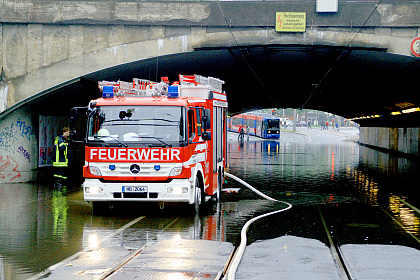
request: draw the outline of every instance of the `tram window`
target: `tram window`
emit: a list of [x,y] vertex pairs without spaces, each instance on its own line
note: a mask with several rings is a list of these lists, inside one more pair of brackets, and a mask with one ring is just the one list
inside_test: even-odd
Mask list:
[[241,124],[241,119],[239,118],[233,118],[233,120],[232,124],[236,126]]
[[247,126],[250,127],[254,127],[254,120],[248,119],[247,122]]

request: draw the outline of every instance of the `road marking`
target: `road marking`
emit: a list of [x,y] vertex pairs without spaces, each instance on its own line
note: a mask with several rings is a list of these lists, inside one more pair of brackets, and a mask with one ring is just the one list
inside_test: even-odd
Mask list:
[[129,227],[130,227],[134,224],[145,218],[147,216],[141,216],[139,217],[127,224],[120,228],[114,232],[105,237],[103,240],[106,240],[120,233]]
[[165,231],[167,229],[176,222],[179,218],[179,217],[175,219],[161,230],[161,231]]

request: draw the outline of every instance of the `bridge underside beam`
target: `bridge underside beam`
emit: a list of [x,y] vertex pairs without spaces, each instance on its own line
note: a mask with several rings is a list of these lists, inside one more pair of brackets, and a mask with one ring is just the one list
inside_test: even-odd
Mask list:
[[[277,45],[261,45],[226,47],[198,48],[194,51],[157,57],[120,65],[94,72],[80,77],[80,81],[71,85],[71,89],[66,87],[59,87],[57,91],[50,92],[52,98],[43,98],[41,102],[36,102],[36,98],[31,98],[39,110],[58,107],[67,108],[63,111],[68,112],[69,106],[83,106],[91,99],[99,96],[96,84],[98,80],[123,80],[130,81],[134,77],[158,79],[162,76],[168,76],[171,81],[178,80],[178,73],[189,74],[197,73],[221,78],[226,81],[225,89],[228,93],[229,109],[232,114],[258,108],[302,108],[322,110],[348,118],[352,118],[365,116],[370,118],[356,120],[363,126],[412,127],[419,125],[419,113],[403,114],[395,116],[390,113],[412,107],[420,106],[420,97],[417,90],[418,86],[416,74],[420,72],[420,61],[412,57],[393,55],[380,48],[364,48],[317,45],[313,46],[301,45]],[[38,97],[45,96],[42,91]],[[375,118],[370,116],[381,116]],[[58,106],[53,104],[63,104]]]

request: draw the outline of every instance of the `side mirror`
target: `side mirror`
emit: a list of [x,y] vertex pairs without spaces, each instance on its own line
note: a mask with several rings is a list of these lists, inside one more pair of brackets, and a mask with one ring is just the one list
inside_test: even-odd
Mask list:
[[206,141],[211,140],[211,132],[209,131],[205,131],[207,132],[203,132],[202,137],[203,140]]
[[203,112],[204,113],[202,119],[203,129],[206,130],[210,129],[211,127],[211,123],[210,119],[211,121],[210,114],[210,109],[204,109]]
[[[78,129],[76,128],[80,128],[85,127],[85,121],[87,109],[87,107],[75,107],[70,110],[70,141],[73,142],[80,142],[83,138],[83,136],[77,133]],[[82,118],[84,122],[80,122]],[[83,129],[80,130],[83,131]]]
[[73,139],[75,137],[76,133],[77,121],[77,117],[78,113],[77,112],[77,108],[72,108],[70,112],[70,139]]

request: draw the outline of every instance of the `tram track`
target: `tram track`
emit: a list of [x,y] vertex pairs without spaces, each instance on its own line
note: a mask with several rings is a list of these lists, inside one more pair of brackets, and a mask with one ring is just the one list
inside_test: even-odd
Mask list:
[[[392,219],[395,224],[396,224],[402,229],[418,243],[420,243],[420,238],[419,238],[410,231],[406,226],[390,213],[385,209],[383,207],[379,206],[379,207],[386,215]],[[399,199],[401,202],[412,210],[420,214],[420,210],[409,203],[407,202],[403,199],[399,197]]]
[[[337,244],[331,234],[327,223],[322,212],[320,206],[316,206],[317,210],[319,214],[321,221],[327,237],[329,249],[340,276],[340,279],[345,280],[349,280],[353,279],[348,266],[345,261],[344,257],[341,251],[339,244]],[[405,231],[406,235],[407,234],[418,243],[420,243],[420,239],[415,235],[401,222],[388,211],[382,207],[378,205],[379,209],[386,214],[386,216],[392,219],[392,221]],[[418,209],[401,198],[398,198],[401,202],[412,210],[420,214],[419,208]]]
[[320,216],[321,221],[324,229],[327,236],[329,248],[332,257],[335,264],[336,264],[340,277],[341,280],[350,280],[352,279],[348,269],[345,263],[339,247],[339,246],[335,244],[329,230],[325,219],[323,215],[319,206],[317,206],[317,210]]
[[[112,277],[112,275],[130,261],[137,256],[153,243],[150,242],[148,243],[147,243],[143,246],[139,248],[129,255],[127,258],[111,267],[105,272],[101,275],[96,278],[92,279],[95,280],[103,280]],[[161,232],[165,231],[169,228],[179,220],[179,217],[173,219],[166,225],[161,229],[158,231]],[[129,226],[136,224],[132,222],[133,223]],[[141,216],[145,218],[147,216]],[[140,217],[136,219],[136,220],[140,218]]]
[[[351,280],[352,278],[351,274],[342,254],[339,246],[330,232],[328,223],[324,216],[323,211],[320,206],[316,206],[317,210],[328,241],[327,247],[328,246],[333,260],[336,266],[340,279],[345,280]],[[96,280],[111,279],[115,273],[136,257],[138,256],[154,242],[151,243],[147,243],[134,251],[124,258],[122,258],[112,266],[99,275],[91,279]],[[240,261],[234,259],[243,254],[244,249],[240,249],[239,241],[232,251],[224,268],[215,279],[235,279],[235,277],[231,278],[228,277],[229,270],[233,271],[232,268],[236,265],[235,271]],[[147,216],[141,216],[136,218],[109,234],[102,238],[102,243],[120,234],[125,230],[148,218]],[[61,265],[65,265],[76,259],[78,257],[83,253],[92,251],[93,250],[88,248],[81,251],[44,271],[43,274],[39,274],[35,277],[30,278],[31,280],[44,278],[51,271]],[[172,227],[181,219],[177,217],[166,220],[158,232],[162,232],[167,230]],[[402,228],[404,229],[404,226],[394,217],[384,209],[379,207]],[[250,225],[254,220],[273,214],[274,213],[268,213],[247,221]],[[417,208],[407,203],[401,199],[401,202],[420,214]],[[420,243],[420,240],[415,235],[411,234],[405,229],[416,241]],[[275,200],[268,197],[265,199]],[[283,211],[288,209],[282,209],[281,211]],[[276,213],[280,211],[273,211]],[[246,240],[244,243],[246,247]],[[246,228],[244,231],[246,234]]]
[[[90,248],[88,247],[74,254],[60,262],[51,266],[45,270],[30,278],[27,280],[35,280],[42,279],[46,277],[56,269],[63,266],[71,266],[70,263],[83,256],[83,254],[92,252],[100,250],[102,248]],[[106,270],[100,275],[91,279],[96,280],[101,280],[109,278],[114,273],[120,268],[124,266],[128,262],[138,255],[144,250],[152,244],[152,242],[149,242],[137,249],[124,259],[116,263]],[[101,242],[105,243],[114,237],[120,234],[125,230],[131,227],[141,221],[147,218],[147,216],[140,216],[111,233],[101,238]],[[160,233],[165,231],[179,221],[179,216],[170,220],[162,229],[158,230]]]

